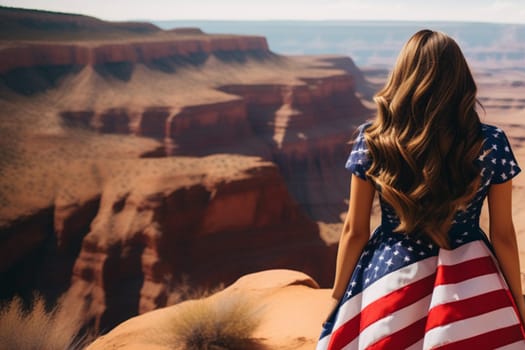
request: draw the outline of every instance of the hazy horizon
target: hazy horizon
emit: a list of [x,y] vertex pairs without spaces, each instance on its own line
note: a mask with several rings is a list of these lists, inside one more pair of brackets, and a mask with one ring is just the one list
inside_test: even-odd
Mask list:
[[442,31],[454,38],[462,48],[470,63],[475,66],[494,67],[516,67],[522,69],[525,65],[525,25],[482,23],[402,21],[328,21],[324,22],[302,21],[230,21],[180,20],[178,21],[153,21],[153,23],[164,29],[170,29],[178,27],[197,27],[208,33],[251,35],[263,36],[267,39],[270,49],[277,53],[287,55],[315,55],[332,54],[350,56],[359,67],[391,67],[402,46],[414,32],[424,28]]
[[436,21],[525,24],[525,7],[521,0],[467,0],[459,2],[454,0],[445,0],[430,2],[424,2],[413,0],[401,0],[397,1],[379,0],[370,1],[360,0],[325,0],[322,4],[315,0],[272,0],[247,2],[239,0],[226,0],[219,2],[212,0],[200,0],[192,2],[181,0],[152,0],[146,3],[136,0],[114,0],[110,2],[105,0],[94,0],[87,2],[74,2],[67,0],[1,0],[0,5],[4,6],[71,13],[93,16],[106,20],[141,20],[150,21],[173,20],[226,20],[269,21],[274,20],[293,21],[298,20],[327,21],[367,20],[374,21]]

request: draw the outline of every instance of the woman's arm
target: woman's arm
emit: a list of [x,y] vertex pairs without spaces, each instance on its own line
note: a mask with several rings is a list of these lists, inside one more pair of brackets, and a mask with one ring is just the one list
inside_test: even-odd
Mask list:
[[352,174],[349,207],[345,220],[338,247],[335,278],[334,284],[332,292],[333,303],[332,312],[338,302],[345,292],[346,288],[356,264],[370,236],[370,216],[375,189],[370,181],[366,181]]
[[490,237],[501,269],[505,277],[515,301],[521,316],[522,323],[525,324],[525,304],[522,292],[518,250],[515,231],[512,216],[512,180],[499,184],[492,184],[489,190],[488,197],[490,224]]

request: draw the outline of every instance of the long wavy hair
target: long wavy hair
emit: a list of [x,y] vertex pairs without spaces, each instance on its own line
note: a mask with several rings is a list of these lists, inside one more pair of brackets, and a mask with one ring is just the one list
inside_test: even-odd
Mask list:
[[412,36],[403,48],[384,88],[373,97],[378,107],[377,115],[371,126],[366,129],[365,138],[372,160],[367,175],[377,186],[383,199],[394,209],[401,222],[394,231],[414,235],[425,234],[441,247],[449,248],[448,234],[455,212],[464,209],[476,192],[480,183],[480,170],[475,161],[481,150],[483,142],[479,117],[475,109],[477,88],[466,61],[457,43],[444,33],[428,30],[421,30]]

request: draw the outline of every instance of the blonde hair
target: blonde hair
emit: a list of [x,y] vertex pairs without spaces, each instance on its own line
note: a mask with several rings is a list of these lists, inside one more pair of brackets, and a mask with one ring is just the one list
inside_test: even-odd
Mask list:
[[467,203],[476,194],[480,181],[480,171],[475,161],[479,154],[483,143],[479,117],[475,109],[477,87],[461,50],[453,39],[442,33],[429,30],[421,30],[412,36],[402,49],[394,68],[384,88],[378,92],[374,98],[378,108],[376,119],[365,132],[365,139],[373,162],[367,174],[380,190],[382,198],[394,209],[401,222],[394,231],[409,234],[425,234],[441,247],[448,247],[448,233],[454,214],[459,210],[464,210]]

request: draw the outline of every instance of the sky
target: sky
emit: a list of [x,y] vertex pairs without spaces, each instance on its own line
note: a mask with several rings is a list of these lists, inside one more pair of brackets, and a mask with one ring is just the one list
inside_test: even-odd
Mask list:
[[485,22],[518,23],[525,24],[525,0],[440,0],[436,1],[406,0],[150,0],[146,1],[130,0],[0,0],[0,5],[91,15],[106,20],[173,20],[182,19],[239,20],[415,20]]

